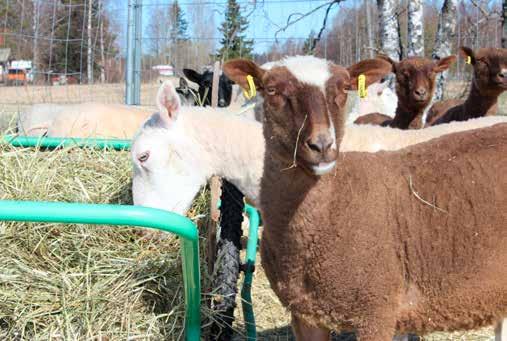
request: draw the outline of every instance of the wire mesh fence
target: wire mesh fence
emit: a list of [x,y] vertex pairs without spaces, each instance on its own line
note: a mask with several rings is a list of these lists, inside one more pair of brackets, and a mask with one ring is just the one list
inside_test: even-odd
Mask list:
[[[94,101],[109,103],[124,103],[125,83],[128,0],[0,0],[0,104],[17,105],[46,102],[67,103]],[[359,1],[339,1],[339,5],[326,14],[327,0],[239,0],[238,4],[249,28],[245,32],[245,41],[252,40],[252,46],[239,46],[239,54],[253,57],[260,63],[291,55],[308,53],[308,44],[319,38],[312,53],[344,65],[349,65],[361,59],[367,58],[377,52],[378,41],[376,4],[373,0]],[[228,1],[208,0],[183,1],[145,0],[142,4],[142,17],[141,104],[152,104],[158,81],[163,77],[169,77],[176,82],[184,67],[202,71],[218,58],[227,59],[229,50],[238,50],[236,46],[228,46],[221,30],[228,25],[224,20],[228,9]],[[501,1],[475,0],[460,1],[457,13],[458,27],[453,44],[453,52],[461,45],[478,46],[500,46],[501,34]],[[438,21],[439,4],[426,2],[424,18],[426,47],[425,54],[429,56]],[[451,73],[453,79],[464,80],[469,73],[461,59]],[[398,15],[401,26],[405,28],[407,0],[401,0],[394,15]],[[403,28],[399,35],[406,40],[406,33]],[[330,15],[327,24],[323,25],[324,16]],[[372,31],[373,41],[368,39],[368,30]],[[366,14],[367,9],[371,12],[368,20]]]

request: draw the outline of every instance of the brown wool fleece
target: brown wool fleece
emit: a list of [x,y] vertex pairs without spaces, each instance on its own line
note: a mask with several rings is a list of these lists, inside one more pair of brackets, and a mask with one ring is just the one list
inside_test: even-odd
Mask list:
[[448,110],[452,108],[463,104],[465,100],[455,99],[449,99],[443,101],[437,102],[432,105],[428,111],[425,127],[432,126],[434,122],[444,115]]
[[353,152],[340,154],[334,171],[319,178],[298,167],[287,169],[290,158],[286,150],[282,150],[268,124],[264,129],[266,141],[265,167],[261,185],[261,205],[265,229],[261,248],[263,265],[272,287],[283,304],[294,314],[313,324],[335,330],[356,330],[361,340],[388,341],[394,334],[411,332],[424,333],[439,330],[473,329],[493,324],[507,314],[507,184],[505,173],[507,166],[507,124],[499,124],[492,127],[448,135],[394,152],[363,153]]

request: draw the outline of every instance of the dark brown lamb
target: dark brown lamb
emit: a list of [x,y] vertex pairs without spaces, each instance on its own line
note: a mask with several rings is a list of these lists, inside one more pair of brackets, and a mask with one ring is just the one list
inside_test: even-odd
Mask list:
[[450,56],[437,61],[419,57],[412,57],[396,62],[386,56],[381,55],[376,58],[381,58],[392,64],[392,71],[396,76],[396,94],[398,98],[398,103],[394,119],[378,113],[372,113],[358,118],[354,123],[357,124],[372,124],[402,129],[418,129],[423,127],[423,115],[425,110],[431,102],[432,97],[435,90],[436,82],[436,74],[447,70],[456,60],[456,56]]
[[[235,82],[246,88],[246,75],[252,75],[264,100],[265,119],[263,125],[266,149],[260,199],[264,228],[261,250],[264,269],[274,291],[293,316],[293,327],[298,340],[328,340],[330,330],[355,331],[361,341],[390,341],[396,333],[466,330],[474,329],[500,322],[507,313],[507,240],[507,124],[448,135],[394,152],[362,153],[356,152],[338,153],[344,130],[344,106],[348,90],[353,89],[360,72],[373,79],[386,70],[384,65],[373,63],[356,65],[346,69],[322,60],[320,65],[294,57],[268,71],[247,60],[232,60],[223,69]],[[327,75],[321,78],[311,77],[309,73]]]
[[430,126],[455,121],[463,121],[473,118],[496,115],[498,106],[498,98],[507,88],[507,49],[501,48],[482,48],[476,51],[466,47],[461,47],[461,53],[466,57],[470,57],[470,61],[473,67],[473,77],[470,92],[466,100],[462,100],[452,99],[436,103],[429,109],[426,121],[426,126]]

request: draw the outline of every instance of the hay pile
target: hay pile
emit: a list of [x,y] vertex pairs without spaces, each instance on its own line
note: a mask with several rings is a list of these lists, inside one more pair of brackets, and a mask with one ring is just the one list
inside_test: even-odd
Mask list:
[[[147,241],[139,233],[139,229],[100,226],[0,222],[0,340],[72,340],[76,339],[99,340],[116,340],[137,339],[166,340],[179,339],[183,331],[184,304],[178,239],[172,236],[160,242]],[[131,204],[131,168],[128,152],[102,151],[75,148],[52,151],[14,148],[0,144],[0,199],[61,201],[70,202]],[[206,193],[202,193],[196,201],[191,217],[206,212]],[[203,277],[206,281],[206,266],[202,265]]]

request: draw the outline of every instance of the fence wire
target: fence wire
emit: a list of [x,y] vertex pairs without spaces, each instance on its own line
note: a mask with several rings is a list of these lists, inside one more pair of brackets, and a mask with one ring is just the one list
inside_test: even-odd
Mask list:
[[[125,56],[128,0],[0,0],[0,104],[18,106],[44,102],[73,103],[93,101],[109,103],[123,103],[125,95]],[[223,42],[220,29],[227,7],[227,1],[187,0],[178,3],[186,28],[183,32],[178,32],[178,16],[171,1],[146,0],[143,4],[142,47],[142,73],[141,104],[151,105],[161,76],[159,68],[172,67],[175,83],[185,67],[201,71],[210,66]],[[276,0],[254,1],[238,0],[241,12],[250,24],[244,38],[253,40],[253,57],[260,63],[279,59],[287,55],[304,54],[307,42],[321,29],[325,8],[312,13],[313,9],[326,4],[328,0]],[[360,1],[347,0],[331,11],[328,23],[314,53],[343,65],[349,65],[361,59],[368,58],[377,41],[371,46],[366,37],[367,25],[373,29],[373,35],[377,36],[377,23],[376,2],[372,0]],[[481,6],[475,6],[468,1],[459,1],[458,28],[454,44],[454,51],[459,45],[478,46],[500,46],[501,28],[500,1],[473,0]],[[428,1],[425,8],[425,29],[428,43],[432,41],[438,20],[438,4]],[[9,75],[8,68],[18,61],[27,61],[31,66],[24,75]],[[452,72],[453,79],[467,79],[469,72],[461,61]],[[403,9],[408,0],[400,0],[400,22],[404,25]],[[366,22],[365,9],[366,3],[371,10],[372,22]],[[294,25],[288,25],[291,20],[300,19]],[[406,39],[406,32],[402,30],[402,38]],[[426,55],[432,54],[428,46]]]

